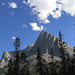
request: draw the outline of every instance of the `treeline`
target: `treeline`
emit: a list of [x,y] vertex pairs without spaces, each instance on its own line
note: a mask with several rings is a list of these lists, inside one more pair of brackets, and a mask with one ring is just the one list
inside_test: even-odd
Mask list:
[[[54,52],[52,47],[50,51],[50,53],[49,51],[50,55],[49,59],[52,60],[48,63],[42,58],[43,54],[42,56],[41,51],[39,47],[37,49],[37,54],[36,59],[35,57],[36,62],[34,66],[33,67],[32,65],[30,69],[30,65],[29,61],[27,61],[27,58],[24,52],[23,51],[21,52],[19,48],[20,48],[21,42],[20,44],[20,39],[18,38],[16,38],[14,43],[15,49],[14,56],[12,59],[11,57],[8,63],[8,69],[6,73],[6,75],[75,75],[75,46],[73,52],[73,57],[71,58],[67,52],[67,44],[66,43],[62,41],[63,37],[64,36],[60,33],[62,32],[59,32],[59,39],[57,44],[59,47],[59,51],[61,60],[59,61],[55,61],[54,56]],[[33,71],[31,68],[34,68]]]

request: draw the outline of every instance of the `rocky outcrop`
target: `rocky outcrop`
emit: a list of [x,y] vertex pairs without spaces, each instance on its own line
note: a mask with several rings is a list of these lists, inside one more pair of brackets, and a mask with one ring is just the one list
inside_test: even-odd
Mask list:
[[7,51],[5,51],[2,56],[1,62],[3,63],[8,62],[11,56]]
[[[28,56],[35,55],[37,52],[37,48],[39,47],[41,51],[41,53],[45,54],[46,53],[48,52],[49,53],[51,49],[51,47],[54,51],[54,56],[60,57],[58,56],[60,56],[59,51],[59,46],[57,45],[58,39],[58,38],[51,34],[45,31],[42,31],[36,41],[34,45],[28,50],[27,54]],[[68,52],[71,57],[73,53],[73,47],[69,45],[67,45],[67,52]]]
[[[54,55],[56,60],[59,60],[59,55],[60,57],[59,50],[59,46],[57,45],[58,39],[58,38],[51,34],[45,31],[42,31],[36,41],[34,45],[30,45],[25,48],[24,51],[28,57],[28,60],[33,61],[36,56],[38,46],[40,48],[42,55],[43,53],[43,58],[47,60],[45,61],[48,61],[49,53],[51,49],[51,47],[54,51]],[[14,53],[15,52],[9,52],[5,51],[3,54],[1,62],[3,63],[8,61],[10,58],[11,57],[13,57]],[[73,47],[72,47],[68,45],[67,46],[67,54],[68,52],[71,57],[73,54]]]
[[[39,47],[40,48],[42,53],[46,53],[47,49],[49,53],[49,51],[51,50],[52,47],[55,50],[55,52],[54,51],[55,55],[59,55],[57,53],[58,52],[57,50],[58,50],[57,41],[58,41],[57,37],[55,37],[54,35],[50,34],[47,32],[46,31],[42,31],[35,43],[33,48],[32,48],[32,51],[36,52],[37,51],[37,47]],[[56,49],[57,49],[57,50]],[[35,50],[36,50],[36,51]]]

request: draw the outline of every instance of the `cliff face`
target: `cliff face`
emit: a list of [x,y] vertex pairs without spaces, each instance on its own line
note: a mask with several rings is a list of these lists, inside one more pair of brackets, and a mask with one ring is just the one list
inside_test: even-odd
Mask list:
[[5,51],[2,56],[1,62],[4,63],[4,62],[8,62],[11,56],[7,51]]
[[[35,56],[37,52],[37,48],[39,47],[41,51],[41,53],[45,56],[43,57],[47,60],[48,55],[49,57],[48,53],[50,52],[51,48],[54,50],[54,55],[55,57],[59,57],[59,48],[57,44],[58,40],[58,38],[51,34],[45,31],[42,31],[36,41],[34,45],[30,45],[25,48],[24,51],[28,57],[28,59],[33,60],[34,56],[37,57]],[[11,56],[12,58],[14,53],[13,52],[9,52],[5,51],[3,54],[1,62],[2,61],[3,62],[7,62],[10,58]],[[68,52],[71,57],[73,53],[73,47],[72,47],[68,45],[67,46],[67,52]]]
[[[30,50],[28,54],[31,55],[32,55],[36,54],[38,46],[41,50],[41,51],[43,54],[47,52],[48,51],[49,52],[51,48],[53,48],[55,52],[54,53],[57,57],[58,53],[57,55],[58,50],[57,52],[58,48],[57,44],[56,46],[58,39],[58,38],[53,35],[48,33],[49,32],[43,31],[42,31],[36,41],[34,45]],[[57,49],[57,50],[56,51],[56,49]]]
[[[37,52],[37,48],[39,47],[41,51],[41,53],[46,54],[44,53],[49,53],[51,49],[51,47],[54,51],[54,56],[60,57],[58,56],[60,56],[59,51],[59,46],[57,45],[58,39],[57,37],[45,31],[42,31],[37,39],[35,43],[31,48],[30,50],[29,48],[29,51],[27,53],[28,56],[35,55]],[[67,52],[68,52],[71,57],[73,53],[73,47],[69,45],[67,45]]]

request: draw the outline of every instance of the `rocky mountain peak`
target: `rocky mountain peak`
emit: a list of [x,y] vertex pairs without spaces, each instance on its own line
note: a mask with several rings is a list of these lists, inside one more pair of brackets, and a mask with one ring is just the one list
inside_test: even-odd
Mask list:
[[2,60],[1,62],[4,62],[2,63],[6,62],[10,59],[11,55],[6,51],[4,51],[2,57],[1,61]]
[[[36,41],[34,45],[30,50],[30,53],[28,54],[32,54],[32,55],[37,53],[37,48],[39,47],[40,48],[42,53],[48,53],[52,47],[54,48],[58,48],[58,46],[56,46],[58,40],[57,37],[56,37],[53,35],[45,31],[42,31]],[[54,53],[57,54],[57,52]]]
[[53,35],[51,34],[46,31],[42,31],[39,36],[40,37],[38,38],[43,37],[47,38],[49,34],[51,36]]
[[[54,56],[55,56],[59,57],[60,53],[59,55],[59,46],[57,45],[58,41],[58,38],[55,36],[45,31],[42,31],[36,41],[33,47],[29,50],[28,54],[29,56],[34,55],[37,53],[37,48],[39,47],[41,51],[41,53],[45,54],[43,53],[49,53],[51,49],[51,47],[54,51]],[[72,56],[73,51],[73,47],[72,47],[68,45],[67,46],[67,52]]]
[[[45,59],[47,59],[48,55],[50,52],[51,48],[52,48],[54,52],[54,56],[59,58],[60,54],[59,53],[59,46],[57,45],[58,39],[57,37],[45,31],[42,31],[36,41],[34,45],[30,45],[25,48],[24,51],[30,60],[33,60],[34,56],[36,56],[37,52],[37,48],[39,47],[41,51],[41,52],[44,56]],[[10,58],[11,57],[13,57],[14,53],[15,52],[8,52],[6,50],[3,54],[1,62],[2,60],[3,63],[8,61]],[[68,45],[67,46],[67,51],[70,56],[74,55],[73,54],[73,47],[72,47]]]

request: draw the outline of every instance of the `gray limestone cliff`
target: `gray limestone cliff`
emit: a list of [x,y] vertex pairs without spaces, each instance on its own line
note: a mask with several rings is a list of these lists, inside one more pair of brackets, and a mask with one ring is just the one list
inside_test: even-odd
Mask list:
[[[42,31],[36,41],[34,45],[28,50],[26,51],[28,51],[27,54],[28,56],[35,55],[37,52],[37,48],[39,47],[41,51],[41,53],[45,54],[46,53],[48,52],[49,53],[51,49],[51,47],[54,51],[54,56],[55,56],[59,57],[60,53],[59,55],[59,46],[57,45],[58,39],[57,37],[45,31]],[[65,46],[67,47],[67,52],[68,52],[71,57],[73,53],[73,47],[69,45]]]
[[3,55],[2,56],[1,62],[4,63],[4,62],[8,62],[11,56],[7,51],[4,51]]
[[[59,54],[60,56],[59,51],[59,46],[57,45],[58,39],[57,37],[45,31],[42,31],[36,41],[34,45],[30,45],[25,48],[24,51],[28,57],[29,60],[32,61],[34,60],[36,56],[38,46],[40,49],[42,54],[45,55],[42,57],[48,61],[48,59],[47,59],[49,55],[49,53],[52,47],[54,51],[54,55],[57,60],[59,60]],[[3,63],[8,61],[10,58],[11,57],[13,57],[14,53],[13,52],[9,52],[5,51],[3,54],[1,61],[2,63],[3,61]],[[67,51],[71,57],[73,54],[73,47],[69,45],[67,45]]]

